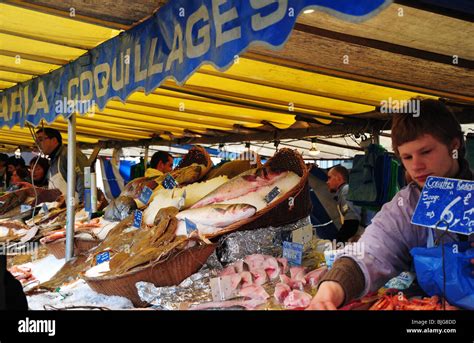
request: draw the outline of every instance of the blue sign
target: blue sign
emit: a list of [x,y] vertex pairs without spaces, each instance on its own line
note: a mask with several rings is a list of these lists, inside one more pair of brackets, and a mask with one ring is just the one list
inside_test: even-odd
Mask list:
[[148,203],[153,192],[154,191],[150,188],[146,186],[145,185],[140,195],[139,200],[140,201],[144,204],[148,204]]
[[163,187],[166,189],[174,189],[178,184],[176,180],[168,173],[165,178],[162,182]]
[[474,229],[474,181],[461,180],[455,179],[436,177],[428,177],[423,188],[411,222],[414,224],[432,228],[446,229],[448,225],[448,231],[456,233],[467,234],[471,234]]
[[390,4],[393,0],[268,0],[264,1],[250,0],[171,0],[148,19],[125,32],[97,46],[75,60],[45,75],[23,82],[0,93],[0,127],[19,124],[23,127],[27,121],[36,126],[43,119],[50,124],[60,115],[67,117],[76,112],[82,114],[88,113],[97,105],[102,111],[109,99],[116,98],[124,102],[130,94],[141,87],[147,95],[172,76],[180,86],[203,64],[211,64],[222,72],[232,65],[237,56],[243,53],[255,42],[280,49],[286,42],[299,14],[304,10],[311,8],[324,11],[350,21],[362,21],[377,13]]
[[86,212],[91,212],[91,190],[86,188],[84,191],[84,207]]
[[290,264],[295,265],[301,265],[303,252],[303,244],[302,244],[291,242],[284,241],[283,244],[283,257],[287,259]]
[[108,251],[104,251],[106,252],[101,252],[100,254],[96,255],[96,262],[97,264],[101,264],[102,263],[110,260],[110,252]]
[[194,231],[197,229],[197,225],[193,222],[192,221],[185,218],[186,229],[188,236]]
[[140,229],[141,227],[142,220],[143,214],[143,212],[139,210],[135,210],[134,214],[133,227]]

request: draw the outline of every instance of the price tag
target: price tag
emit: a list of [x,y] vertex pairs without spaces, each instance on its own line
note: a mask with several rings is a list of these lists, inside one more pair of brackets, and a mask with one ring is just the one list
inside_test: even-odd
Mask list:
[[102,263],[110,260],[110,252],[108,251],[106,251],[101,253],[97,255],[96,256],[96,262],[97,264],[101,264]]
[[473,233],[474,229],[474,181],[435,177],[427,177],[427,179],[421,193],[418,203],[411,221],[412,224],[433,228],[445,229],[448,224],[448,231],[456,233],[469,234]]
[[186,231],[187,231],[188,236],[194,231],[197,229],[197,225],[193,222],[192,221],[185,218]]
[[280,193],[281,191],[278,187],[275,187],[265,196],[264,200],[268,203],[269,203],[275,199]]
[[284,241],[283,244],[283,257],[287,259],[290,264],[295,265],[301,265],[302,259],[303,250],[303,246],[302,244]]
[[23,213],[28,211],[32,209],[32,206],[26,204],[22,204],[20,207],[20,212]]
[[84,192],[84,208],[86,212],[91,212],[91,190],[89,189],[85,189]]
[[140,195],[139,199],[142,203],[146,205],[148,203],[153,192],[154,191],[150,188],[146,186],[145,186],[142,191]]
[[134,214],[133,227],[140,229],[141,228],[141,224],[143,215],[143,212],[139,210],[135,210]]
[[163,187],[166,189],[171,189],[175,188],[178,184],[176,180],[168,173],[165,178],[162,182]]
[[238,296],[238,292],[235,287],[232,287],[232,279],[236,275],[227,275],[222,277],[210,278],[210,285],[213,301],[222,301],[234,298]]
[[308,225],[306,226],[292,231],[292,240],[294,243],[298,243],[303,245],[305,249],[307,248],[313,237],[313,230],[312,225]]

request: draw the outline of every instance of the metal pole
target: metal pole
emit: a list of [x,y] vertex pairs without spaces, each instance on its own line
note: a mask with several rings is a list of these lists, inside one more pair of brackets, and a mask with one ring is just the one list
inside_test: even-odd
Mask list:
[[144,169],[146,172],[148,160],[149,154],[149,147],[150,146],[146,145],[144,151]]
[[73,113],[68,120],[68,144],[67,149],[68,153],[67,166],[67,194],[66,199],[67,209],[66,232],[66,245],[65,256],[67,262],[72,259],[74,251],[74,234],[75,212],[75,200],[76,178],[75,172],[76,162],[76,120],[75,113]]

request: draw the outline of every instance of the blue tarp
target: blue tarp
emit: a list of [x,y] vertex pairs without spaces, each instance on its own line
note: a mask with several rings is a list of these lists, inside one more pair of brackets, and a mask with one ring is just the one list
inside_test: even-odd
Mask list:
[[125,101],[132,92],[143,88],[147,95],[156,88],[167,78],[172,77],[181,85],[204,63],[211,64],[221,71],[230,66],[236,57],[247,49],[252,42],[259,42],[274,48],[282,47],[288,38],[298,16],[305,8],[316,8],[351,21],[361,21],[376,13],[392,1],[390,0],[206,0],[175,0],[168,3],[146,21],[96,47],[74,61],[46,75],[24,82],[4,91],[0,96],[0,126],[25,125],[25,121],[37,125],[43,119],[51,124],[59,114],[67,117],[72,113],[86,114],[95,104],[102,110],[109,99],[116,98]]

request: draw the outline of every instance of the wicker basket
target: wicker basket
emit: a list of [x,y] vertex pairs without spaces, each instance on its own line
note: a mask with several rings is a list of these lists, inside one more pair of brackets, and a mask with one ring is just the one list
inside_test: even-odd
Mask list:
[[149,304],[140,299],[135,284],[140,281],[149,282],[160,287],[178,285],[185,279],[199,270],[216,248],[216,244],[203,244],[182,251],[168,259],[151,265],[140,267],[122,275],[101,277],[96,278],[82,277],[92,289],[101,294],[122,296],[131,300],[135,307],[144,307]]
[[191,165],[195,163],[202,165],[205,165],[205,168],[201,171],[199,179],[201,179],[210,171],[213,166],[210,156],[206,149],[198,145],[196,145],[187,152],[189,153],[185,155],[178,165],[176,169],[184,168]]
[[[211,235],[206,235],[207,238],[211,239],[219,236],[223,234],[238,230],[249,230],[271,226],[280,226],[294,222],[309,215],[312,207],[310,198],[308,182],[309,169],[305,164],[301,156],[297,151],[286,148],[282,148],[263,165],[275,170],[286,170],[294,172],[301,177],[298,184],[282,197],[273,202],[268,206],[256,212],[253,216],[234,223]],[[293,204],[291,204],[290,199],[293,198]]]
[[[95,239],[93,240],[81,238],[74,238],[74,256],[86,253],[91,249],[97,246],[101,241]],[[50,243],[44,244],[50,253],[54,255],[57,259],[61,259],[65,258],[65,250],[66,238],[61,239],[57,240]]]

